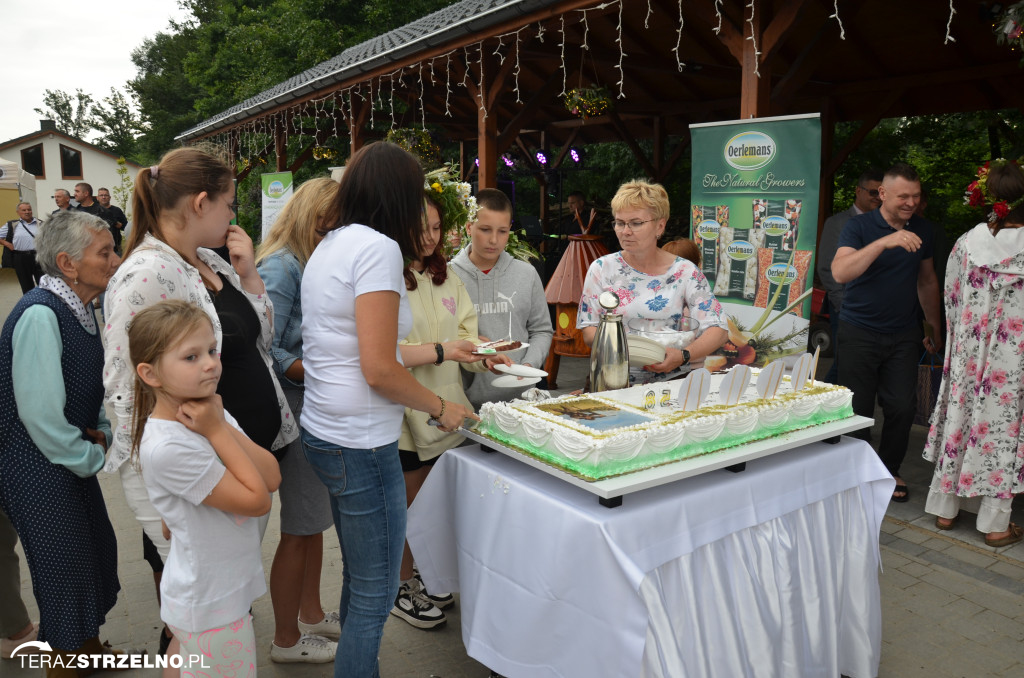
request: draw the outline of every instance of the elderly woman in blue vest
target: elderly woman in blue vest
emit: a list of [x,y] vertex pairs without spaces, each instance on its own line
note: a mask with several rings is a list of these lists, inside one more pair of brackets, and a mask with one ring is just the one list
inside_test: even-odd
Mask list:
[[[103,465],[111,427],[103,412],[103,348],[92,305],[119,264],[107,223],[89,213],[64,211],[54,216],[40,230],[35,240],[37,259],[44,273],[38,287],[25,294],[7,318],[0,336],[0,495],[0,507],[8,515],[22,541],[40,614],[39,640],[47,642],[58,652],[102,653],[111,651],[98,641],[99,628],[116,602],[118,590],[116,541],[96,475]],[[46,675],[76,674],[75,668],[50,667]]]

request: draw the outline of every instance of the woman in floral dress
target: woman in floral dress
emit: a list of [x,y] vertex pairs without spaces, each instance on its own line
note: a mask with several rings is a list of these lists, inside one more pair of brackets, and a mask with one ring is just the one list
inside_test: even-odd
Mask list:
[[948,263],[944,294],[948,334],[942,382],[923,457],[936,464],[925,510],[937,516],[935,525],[944,531],[955,527],[961,506],[977,508],[977,529],[985,534],[985,544],[998,548],[1022,541],[1024,529],[1010,522],[1012,498],[1024,488],[1024,437],[1020,436],[1024,406],[1024,236],[1024,172],[1014,163],[998,160],[979,169],[978,180],[968,187],[968,202],[972,205],[992,205],[988,222],[980,224],[957,240]]
[[600,257],[591,264],[585,280],[576,325],[581,329],[585,343],[591,346],[602,311],[596,299],[603,291],[613,291],[619,298],[620,304],[616,312],[622,314],[626,323],[634,317],[663,322],[665,329],[679,330],[681,318],[688,315],[700,323],[696,339],[687,346],[666,346],[666,359],[660,363],[630,370],[630,384],[660,381],[676,378],[701,365],[704,358],[724,344],[727,338],[727,327],[721,305],[715,297],[706,278],[693,263],[659,248],[658,240],[664,233],[669,215],[668,194],[661,185],[637,180],[622,185],[611,201],[615,231],[622,251]]

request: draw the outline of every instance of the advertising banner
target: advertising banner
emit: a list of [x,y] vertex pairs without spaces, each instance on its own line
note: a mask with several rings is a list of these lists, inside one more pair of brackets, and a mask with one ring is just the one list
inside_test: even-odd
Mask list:
[[[691,125],[692,151],[691,235],[701,251],[702,270],[729,319],[730,341],[717,353],[724,357],[725,366],[740,364],[762,366],[775,359],[805,351],[810,314],[817,229],[821,144],[820,118],[817,114]],[[722,360],[710,364],[720,367]]]
[[269,173],[261,175],[262,197],[262,238],[265,239],[270,229],[284,205],[293,194],[293,178],[291,172],[280,172],[278,173]]

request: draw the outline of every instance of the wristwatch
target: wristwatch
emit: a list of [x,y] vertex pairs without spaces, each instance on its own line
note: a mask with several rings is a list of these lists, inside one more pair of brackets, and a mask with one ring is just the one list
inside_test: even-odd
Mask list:
[[436,360],[433,364],[437,366],[441,365],[444,361],[445,358],[443,346],[439,343],[435,343],[434,346],[436,354]]
[[688,350],[682,349],[681,351],[683,360],[682,365],[685,365],[689,364],[691,358]]

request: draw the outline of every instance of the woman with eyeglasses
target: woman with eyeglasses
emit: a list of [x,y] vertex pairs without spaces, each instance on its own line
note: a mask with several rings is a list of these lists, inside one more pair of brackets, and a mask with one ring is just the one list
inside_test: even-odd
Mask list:
[[[241,227],[230,223],[235,215],[233,175],[230,167],[219,159],[197,148],[180,148],[166,154],[157,165],[140,170],[135,182],[132,211],[135,225],[126,245],[123,263],[107,286],[104,379],[107,401],[117,418],[105,472],[119,471],[127,501],[144,529],[144,553],[158,583],[171,548],[160,518],[150,502],[139,470],[129,461],[134,374],[129,357],[128,326],[138,312],[164,299],[180,299],[201,307],[211,318],[224,369],[216,392],[249,439],[280,458],[289,442],[298,437],[298,429],[273,369],[273,306],[256,268],[253,242]],[[212,250],[226,246],[230,263]],[[161,639],[161,651],[171,639],[166,629]]]
[[[662,362],[630,369],[630,384],[640,384],[677,378],[702,365],[703,359],[724,344],[727,338],[727,328],[722,306],[715,297],[707,280],[693,263],[660,248],[658,242],[665,230],[670,211],[668,195],[661,185],[635,180],[621,186],[611,201],[615,232],[622,250],[595,260],[588,269],[577,318],[577,327],[581,329],[585,343],[592,345],[602,310],[596,299],[604,291],[614,292],[621,302],[617,310],[628,329],[630,320],[642,319],[652,327],[675,334],[666,335],[666,357]],[[684,331],[687,316],[699,322],[695,340],[689,343],[689,332]]]

